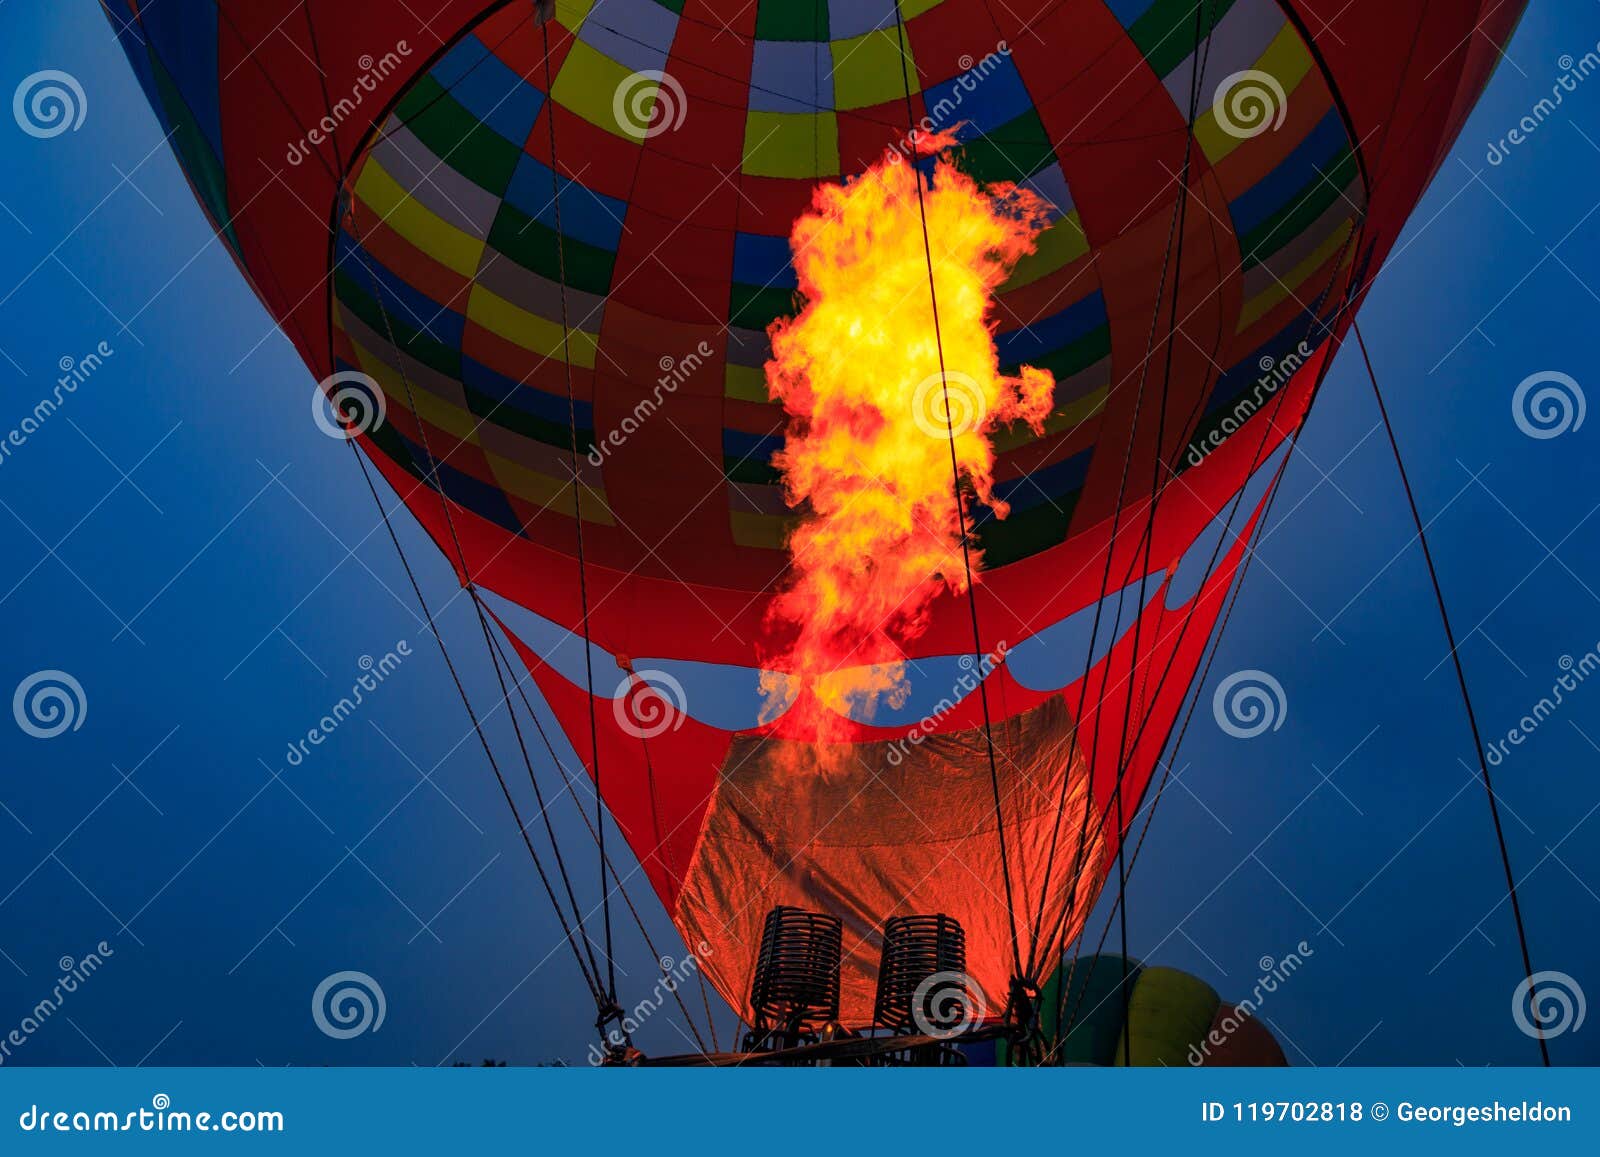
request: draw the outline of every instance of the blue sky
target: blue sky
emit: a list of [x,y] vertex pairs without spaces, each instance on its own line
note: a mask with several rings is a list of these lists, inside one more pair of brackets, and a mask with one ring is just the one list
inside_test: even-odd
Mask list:
[[[81,79],[89,107],[81,130],[43,141],[0,125],[0,430],[12,430],[54,386],[63,360],[112,351],[46,423],[0,462],[1,690],[42,669],[71,672],[88,703],[80,728],[46,741],[0,726],[0,1036],[52,991],[61,961],[110,945],[106,964],[8,1063],[325,1064],[581,1059],[592,1037],[582,984],[525,860],[350,455],[309,420],[313,382],[208,230],[95,4],[0,7],[0,81],[55,67]],[[1486,805],[1425,572],[1365,375],[1347,353],[1336,365],[1289,471],[1211,680],[1248,667],[1273,673],[1289,705],[1281,728],[1246,741],[1213,725],[1208,685],[1128,893],[1132,953],[1193,971],[1236,998],[1255,985],[1261,961],[1310,945],[1305,968],[1262,1007],[1296,1064],[1529,1064],[1538,1054],[1509,1013],[1521,970]],[[1535,4],[1361,317],[1429,528],[1486,736],[1501,738],[1600,637],[1600,418],[1552,439],[1532,439],[1513,422],[1512,394],[1530,374],[1559,370],[1590,389],[1600,308],[1600,80],[1589,80],[1495,166],[1486,153],[1600,37],[1600,8],[1575,0]],[[1583,687],[1495,770],[1536,968],[1562,971],[1600,995],[1600,681]],[[476,701],[496,698],[469,604],[417,528],[398,527]],[[379,980],[388,1008],[381,1030],[343,1041],[318,1031],[308,1005],[323,977],[357,969]],[[296,767],[285,752],[378,659],[404,642],[411,653],[334,736]],[[653,961],[620,914],[621,993],[636,1000],[654,980]],[[1590,1025],[1551,1043],[1557,1063],[1600,1062],[1600,1031]],[[688,1048],[677,1019],[663,1011],[640,1034],[647,1051]],[[676,937],[643,887],[634,890],[661,951],[681,956]]]

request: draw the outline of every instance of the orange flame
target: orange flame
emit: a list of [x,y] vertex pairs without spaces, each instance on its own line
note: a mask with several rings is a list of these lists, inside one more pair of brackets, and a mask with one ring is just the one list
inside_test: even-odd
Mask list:
[[[1048,222],[1042,198],[1008,183],[981,188],[942,154],[918,204],[918,169],[894,155],[845,184],[822,185],[792,231],[791,243],[804,306],[798,315],[771,325],[772,359],[765,365],[768,389],[789,414],[785,445],[774,460],[784,475],[787,502],[805,510],[790,539],[790,583],[775,599],[768,620],[785,642],[764,682],[769,718],[790,704],[820,743],[843,739],[843,710],[869,717],[881,702],[902,706],[907,692],[903,647],[926,629],[930,608],[942,591],[966,591],[960,527],[974,496],[1003,519],[1009,508],[993,496],[993,430],[1020,419],[1039,432],[1052,404],[1053,376],[1026,366],[1017,378],[1000,374],[990,318],[994,294]],[[926,152],[947,148],[953,140],[939,135]],[[957,497],[951,443],[963,488]],[[970,562],[975,573],[982,560],[974,547]]]

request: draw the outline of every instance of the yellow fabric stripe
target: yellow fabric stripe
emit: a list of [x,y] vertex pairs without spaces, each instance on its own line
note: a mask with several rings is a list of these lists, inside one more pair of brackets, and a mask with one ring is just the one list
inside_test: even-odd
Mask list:
[[[630,69],[579,39],[574,41],[554,82],[552,94],[557,103],[598,127],[618,137],[638,143],[643,139],[641,125],[629,126],[619,122],[615,97],[627,85],[631,93],[640,83]],[[653,110],[653,101],[636,106],[630,97],[625,107],[635,108],[640,116]],[[659,85],[651,88],[652,99]]]
[[788,533],[799,520],[793,516],[763,514],[736,510],[730,512],[730,523],[733,540],[738,546],[765,548],[778,550],[785,549]]
[[[1282,28],[1252,68],[1277,79],[1284,91],[1286,100],[1292,99],[1299,84],[1311,70],[1312,60],[1296,29],[1286,21]],[[1208,107],[1197,119],[1194,131],[1195,139],[1211,163],[1216,164],[1249,139],[1231,134],[1218,124],[1214,107]],[[1275,104],[1267,113],[1275,120],[1280,110]]]
[[374,352],[367,349],[347,333],[363,371],[377,382],[384,393],[387,405],[410,409],[409,401],[414,400],[416,406],[413,411],[418,418],[456,438],[476,444],[478,440],[475,432],[480,420],[469,411],[446,400],[413,383],[409,387],[404,375]]
[[725,368],[725,396],[739,400],[762,403],[771,402],[771,398],[766,383],[764,369],[757,367],[750,367],[728,364]]
[[[1103,405],[1108,392],[1108,387],[1103,387],[1053,412],[1047,418],[1044,424],[1045,436],[1055,435],[1072,430],[1096,414]],[[1021,423],[996,432],[992,442],[997,453],[1004,453],[1039,440],[1025,424]]]
[[369,157],[355,186],[356,196],[392,229],[419,250],[458,274],[470,278],[476,274],[486,244],[441,219],[416,200],[383,169],[375,157]]
[[1016,264],[1002,291],[1027,285],[1089,253],[1089,247],[1076,210],[1056,221],[1039,236],[1035,253],[1024,257]]
[[[496,480],[504,491],[526,501],[570,518],[576,515],[573,490],[567,482],[538,472],[508,459],[486,452],[486,457]],[[603,491],[582,485],[582,511],[584,521],[606,526],[616,525]]]
[[[466,313],[469,319],[498,336],[532,352],[557,360],[563,360],[563,338],[560,324],[525,310],[486,289],[481,283],[475,283],[471,289]],[[569,332],[572,364],[592,370],[596,362],[597,334],[575,329]]]
[[[1329,260],[1345,243],[1353,226],[1353,221],[1345,220],[1306,258],[1293,268],[1287,277],[1274,282],[1254,298],[1244,304],[1236,332],[1242,333],[1285,299]],[[1346,262],[1352,254],[1347,254]]]

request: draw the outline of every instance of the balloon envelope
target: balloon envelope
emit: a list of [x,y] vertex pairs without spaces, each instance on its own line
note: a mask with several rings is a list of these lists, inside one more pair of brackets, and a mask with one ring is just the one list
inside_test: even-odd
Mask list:
[[[1485,0],[1222,0],[1197,6],[1158,0],[806,0],[560,0],[546,26],[537,4],[442,0],[420,16],[386,0],[310,0],[289,16],[243,0],[106,0],[107,13],[217,233],[316,377],[366,375],[359,445],[491,606],[587,765],[656,892],[729,1002],[743,1007],[762,914],[777,902],[828,910],[846,919],[843,1019],[869,1019],[881,925],[898,912],[950,912],[965,923],[975,984],[997,1012],[1016,968],[1035,975],[1080,928],[1185,703],[1251,535],[1342,329],[1484,85],[1523,5]],[[911,650],[909,699],[887,715],[847,721],[847,771],[805,775],[808,738],[763,715],[758,688],[772,594],[785,580],[790,510],[773,463],[786,418],[765,388],[766,326],[797,309],[789,232],[820,182],[843,180],[907,148],[910,128],[955,132],[961,168],[983,182],[1015,181],[1048,201],[1052,223],[1000,292],[992,324],[1002,367],[1043,366],[1057,383],[1045,429],[1001,436],[994,489],[1011,516],[979,517],[975,532],[989,567],[975,593],[984,650],[1007,649],[974,695],[972,626],[964,597],[941,598]],[[988,697],[998,764],[991,774],[980,699]],[[637,717],[642,682],[668,711]]]

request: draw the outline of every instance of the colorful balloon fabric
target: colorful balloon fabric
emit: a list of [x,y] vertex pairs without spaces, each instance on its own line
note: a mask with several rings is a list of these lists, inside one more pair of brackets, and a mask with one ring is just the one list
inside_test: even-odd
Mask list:
[[[947,912],[963,922],[974,981],[997,1014],[1014,971],[1036,976],[1079,931],[1183,710],[1257,522],[1347,322],[1488,79],[1523,5],[1468,0],[612,0],[497,3],[437,0],[424,10],[380,0],[106,0],[107,14],[215,230],[315,377],[345,404],[365,453],[489,606],[569,735],[661,901],[729,1002],[743,1008],[762,916],[779,902],[828,911],[845,919],[844,1020],[869,1020],[882,921],[899,913]],[[977,663],[966,596],[941,597],[911,648],[907,701],[846,725],[852,756],[828,775],[793,772],[814,756],[805,733],[764,712],[759,690],[771,599],[786,576],[791,511],[774,464],[786,418],[766,389],[767,325],[798,310],[789,234],[820,182],[845,180],[892,155],[909,156],[911,130],[954,132],[959,168],[983,182],[1014,182],[1048,201],[1051,225],[1001,289],[992,321],[1002,369],[1047,368],[1056,383],[1043,433],[1015,427],[999,439],[995,494],[1012,508],[1005,520],[975,511],[986,569],[974,591],[983,651],[1005,660]],[[982,700],[991,710],[996,769],[988,761]],[[435,709],[460,711],[443,685]]]

